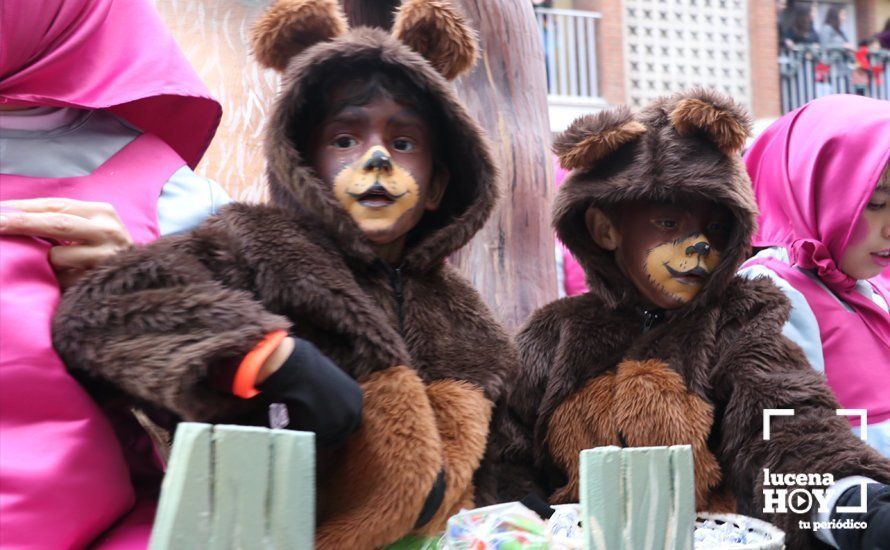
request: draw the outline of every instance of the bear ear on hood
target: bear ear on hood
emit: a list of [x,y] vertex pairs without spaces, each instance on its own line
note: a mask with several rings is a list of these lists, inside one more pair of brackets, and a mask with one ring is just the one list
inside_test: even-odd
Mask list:
[[441,74],[448,80],[452,80],[471,68],[475,64],[477,57],[477,35],[457,10],[447,2],[442,0],[406,0],[400,7],[396,15],[392,32],[393,36],[420,54]]
[[285,70],[291,58],[314,44],[326,41],[346,33],[348,29],[347,20],[337,0],[277,0],[257,21],[252,30],[253,53],[260,64],[281,72]]
[[636,139],[647,131],[646,126],[634,119],[631,110],[623,105],[614,108],[579,117],[562,133],[554,139],[553,149],[560,161],[561,166],[568,170],[590,168],[622,146]]
[[719,150],[728,156],[740,153],[751,133],[751,118],[745,109],[730,98],[713,90],[698,88],[682,94],[678,99],[676,104],[670,112],[669,117],[672,125],[682,137],[700,133],[715,144]]

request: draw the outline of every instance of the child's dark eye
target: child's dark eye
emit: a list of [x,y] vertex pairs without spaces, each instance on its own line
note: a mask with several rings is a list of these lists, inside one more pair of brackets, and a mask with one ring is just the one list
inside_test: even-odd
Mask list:
[[332,142],[332,146],[339,148],[346,149],[357,145],[357,140],[350,136],[337,136]]
[[413,142],[408,139],[404,138],[400,138],[393,141],[393,147],[396,151],[403,152],[410,152],[414,150],[415,146]]
[[877,202],[869,202],[867,206],[867,209],[873,211],[879,211],[885,208],[887,204],[886,202],[879,203]]
[[666,229],[675,229],[679,223],[675,220],[671,219],[658,219],[654,221],[655,225],[661,228]]

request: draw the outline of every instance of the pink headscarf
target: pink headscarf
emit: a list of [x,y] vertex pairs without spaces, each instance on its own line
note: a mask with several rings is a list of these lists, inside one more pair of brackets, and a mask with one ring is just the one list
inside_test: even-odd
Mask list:
[[195,74],[148,0],[0,0],[0,103],[106,109],[146,132],[155,134],[173,148],[192,168],[197,164],[213,137],[221,116],[221,108]]
[[890,317],[870,300],[854,289],[857,282],[839,269],[839,263],[851,241],[854,228],[876,187],[890,156],[890,102],[851,95],[832,95],[815,100],[777,120],[752,145],[745,158],[760,209],[759,230],[753,241],[753,247],[781,246],[787,248],[793,265],[814,271],[822,282],[856,310],[872,330],[890,347]]

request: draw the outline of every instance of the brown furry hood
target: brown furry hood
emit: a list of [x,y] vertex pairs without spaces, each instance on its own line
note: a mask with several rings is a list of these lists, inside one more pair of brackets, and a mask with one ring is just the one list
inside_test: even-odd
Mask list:
[[623,106],[579,118],[555,140],[554,148],[564,167],[572,171],[559,191],[553,207],[553,223],[559,237],[580,262],[585,271],[590,291],[612,309],[623,303],[636,304],[639,299],[637,293],[615,262],[612,253],[597,246],[589,235],[584,217],[589,205],[607,206],[633,200],[661,200],[699,198],[725,205],[734,217],[735,223],[729,243],[720,263],[696,298],[683,309],[690,310],[716,299],[727,286],[748,254],[750,239],[755,229],[757,210],[749,178],[739,154],[749,133],[750,119],[745,110],[728,97],[714,91],[699,88],[658,99],[635,114]]
[[[451,173],[448,186],[437,212],[428,212],[409,236],[402,267],[423,271],[439,263],[447,256],[466,244],[488,219],[498,196],[497,175],[488,144],[481,131],[460,102],[449,80],[475,62],[475,37],[451,7],[441,2],[409,1],[404,4],[397,15],[394,34],[379,29],[363,28],[348,30],[336,3],[280,0],[276,7],[289,10],[297,22],[282,24],[282,16],[274,11],[257,25],[254,40],[257,57],[273,66],[283,64],[273,54],[298,49],[283,69],[282,87],[271,116],[265,142],[271,199],[274,204],[299,211],[322,227],[323,231],[334,238],[349,260],[361,264],[373,263],[376,259],[368,240],[336,199],[330,187],[321,181],[305,160],[306,152],[298,150],[293,129],[299,127],[313,106],[305,103],[312,90],[332,72],[347,73],[353,69],[374,67],[400,73],[430,97],[444,125],[437,128],[443,146],[443,163]],[[313,17],[326,22],[313,24],[314,33],[324,39],[302,50],[292,43],[297,32],[292,25],[308,25]],[[293,35],[282,37],[280,27],[291,23]],[[424,29],[424,19],[427,15],[436,28]],[[312,8],[312,18],[298,11]]]

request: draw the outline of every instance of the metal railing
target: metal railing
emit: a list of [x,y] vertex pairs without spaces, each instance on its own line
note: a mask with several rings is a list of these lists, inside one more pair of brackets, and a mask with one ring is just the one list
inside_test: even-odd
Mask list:
[[857,94],[880,99],[890,99],[890,84],[887,73],[890,68],[890,50],[870,50],[867,55],[867,63],[862,55],[846,49],[823,49],[815,45],[798,45],[791,48],[782,48],[779,58],[781,101],[783,113],[793,110],[811,100],[825,95],[841,93]]
[[601,18],[601,13],[588,11],[542,8],[536,8],[535,13],[544,50],[549,95],[570,98],[586,98],[599,96],[596,46],[597,20]]

